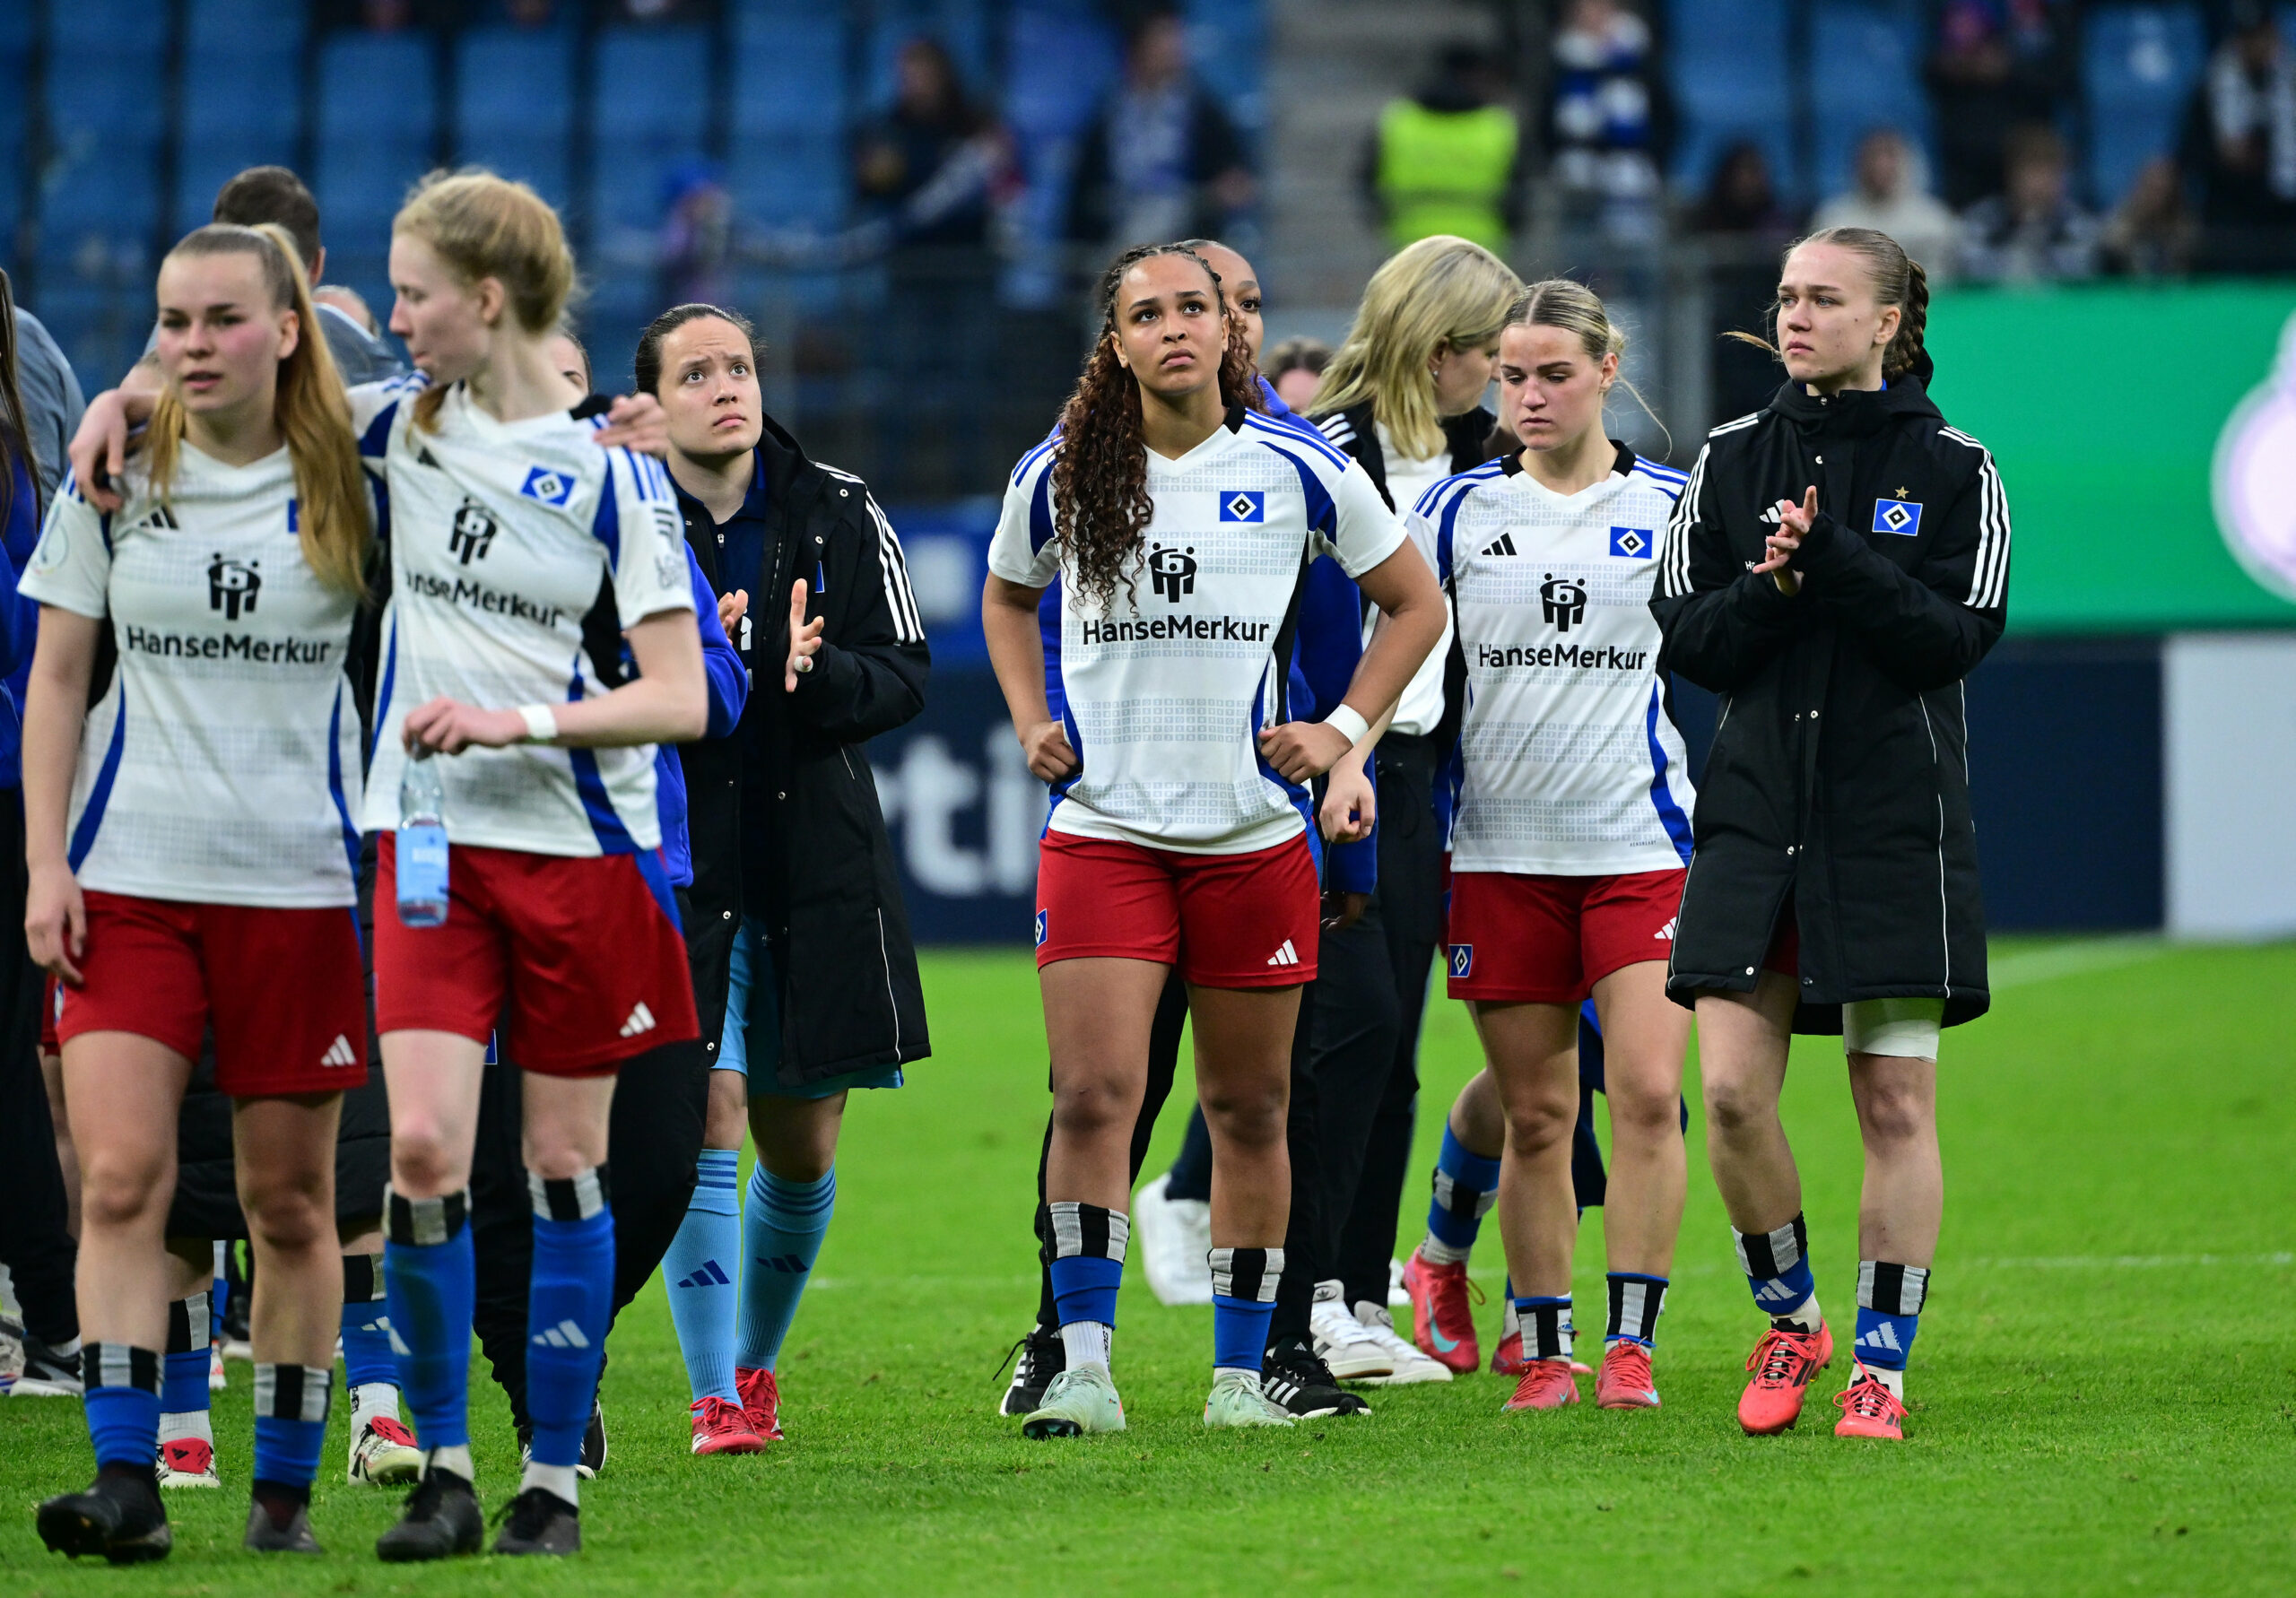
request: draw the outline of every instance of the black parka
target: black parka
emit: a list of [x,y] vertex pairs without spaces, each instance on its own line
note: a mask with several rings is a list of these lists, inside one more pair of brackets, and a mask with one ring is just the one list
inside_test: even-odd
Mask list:
[[[863,743],[920,713],[930,657],[897,538],[862,480],[808,460],[793,438],[769,419],[756,456],[769,494],[768,534],[759,571],[726,571],[710,515],[681,493],[687,538],[715,592],[748,591],[750,625],[734,632],[753,687],[735,736],[679,746],[687,782],[693,880],[689,934],[702,1038],[713,1047],[723,1027],[732,936],[744,911],[763,916],[779,977],[780,1085],[795,1088],[845,1073],[905,1064],[930,1053],[921,986],[895,859]],[[826,621],[814,668],[785,693],[791,586],[808,582],[807,616]]]
[[[1842,1003],[1887,996],[1943,997],[1949,1026],[1987,1009],[1985,936],[1969,789],[1963,680],[2000,637],[2005,615],[2010,533],[2005,493],[1988,451],[1946,424],[1916,375],[1882,390],[1816,397],[1788,383],[1762,411],[1716,428],[1700,456],[1667,532],[1651,607],[1665,636],[1660,664],[1720,695],[1719,722],[1693,816],[1694,849],[1670,965],[1668,993],[1686,1005],[1699,989],[1752,990],[1780,913],[1790,902],[1800,933],[1798,1032],[1839,1032]],[[1794,562],[1802,591],[1787,598],[1768,574],[1755,575],[1780,499],[1799,503],[1814,484],[1822,510]]]

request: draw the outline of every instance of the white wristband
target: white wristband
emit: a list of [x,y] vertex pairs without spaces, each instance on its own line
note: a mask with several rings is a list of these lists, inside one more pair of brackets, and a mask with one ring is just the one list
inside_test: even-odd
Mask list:
[[518,712],[526,724],[527,743],[549,743],[559,734],[553,710],[549,706],[542,704],[533,704],[519,708]]
[[1333,709],[1324,719],[1325,723],[1345,734],[1351,748],[1363,739],[1370,730],[1370,723],[1359,713],[1343,702]]

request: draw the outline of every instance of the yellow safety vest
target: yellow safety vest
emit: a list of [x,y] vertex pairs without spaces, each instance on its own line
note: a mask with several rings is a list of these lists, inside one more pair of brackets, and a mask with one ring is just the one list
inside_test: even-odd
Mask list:
[[1518,126],[1513,112],[1497,106],[1460,112],[1433,112],[1414,100],[1400,99],[1388,104],[1380,114],[1377,187],[1387,209],[1388,242],[1397,248],[1434,234],[1463,236],[1504,256],[1510,242],[1501,207],[1518,150]]

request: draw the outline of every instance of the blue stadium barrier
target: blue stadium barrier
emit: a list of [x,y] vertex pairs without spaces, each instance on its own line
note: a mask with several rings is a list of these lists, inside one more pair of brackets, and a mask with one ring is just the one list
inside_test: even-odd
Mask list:
[[2089,114],[2088,197],[2101,209],[2118,204],[2140,169],[2155,157],[2172,152],[2207,56],[2206,28],[2197,4],[2108,5],[2092,12],[2085,22],[2082,72]]
[[599,35],[595,52],[593,129],[596,153],[591,181],[590,213],[595,239],[609,240],[616,230],[656,229],[666,207],[668,181],[678,169],[703,161],[710,85],[710,35],[699,26],[604,29]]
[[1690,192],[1703,193],[1725,149],[1746,140],[1763,150],[1779,193],[1788,201],[1805,196],[1807,178],[1795,147],[1792,97],[1781,71],[1789,56],[1789,9],[1786,0],[1669,0],[1666,14],[1667,80],[1679,120],[1671,177]]
[[458,39],[455,78],[454,143],[457,163],[483,166],[505,177],[529,183],[550,204],[563,210],[573,201],[571,153],[575,114],[572,93],[575,42],[570,31],[534,30],[500,27],[473,30]]
[[842,224],[850,201],[845,130],[850,112],[847,79],[848,27],[841,17],[752,4],[735,17],[735,100],[726,178],[741,217],[772,228],[808,226],[826,233]]
[[164,8],[137,5],[122,0],[89,0],[83,4],[59,4],[50,12],[47,80],[47,115],[53,158],[41,176],[41,257],[48,269],[74,268],[85,277],[100,254],[115,259],[149,246],[159,221],[158,168],[165,126],[165,56],[168,26]]
[[1898,129],[1918,148],[1928,148],[1932,134],[1931,111],[1922,76],[1926,20],[1919,0],[1821,0],[1812,10],[1811,91],[1815,135],[1813,195],[1820,199],[1843,192],[1852,181],[1857,144],[1871,131],[1884,126]]
[[320,50],[315,163],[311,179],[330,246],[330,276],[356,289],[383,315],[390,303],[386,268],[389,224],[411,185],[434,165],[438,105],[435,40],[424,32],[382,36],[342,33],[326,40]]
[[175,232],[186,232],[210,216],[214,193],[237,171],[259,164],[293,164],[302,117],[300,78],[306,7],[295,0],[192,0],[186,13],[185,60],[172,221]]

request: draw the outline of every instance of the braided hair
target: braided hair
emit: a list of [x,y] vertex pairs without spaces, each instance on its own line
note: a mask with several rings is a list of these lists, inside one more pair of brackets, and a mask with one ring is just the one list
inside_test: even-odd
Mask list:
[[[1104,317],[1101,332],[1062,412],[1057,430],[1060,441],[1051,475],[1056,533],[1071,558],[1075,597],[1107,608],[1121,586],[1130,597],[1144,559],[1144,530],[1153,511],[1149,494],[1142,404],[1137,378],[1119,360],[1115,304],[1126,274],[1142,261],[1166,256],[1184,256],[1205,271],[1224,322],[1228,315],[1219,277],[1203,256],[1183,244],[1138,246],[1118,256],[1101,275],[1097,298]],[[1222,404],[1263,406],[1256,373],[1238,332],[1231,324],[1218,378]]]
[[[1889,234],[1867,228],[1839,226],[1820,230],[1787,246],[1786,256],[1807,244],[1829,244],[1858,255],[1866,262],[1877,305],[1900,308],[1901,320],[1883,355],[1883,377],[1890,382],[1909,374],[1926,383],[1935,368],[1924,344],[1930,294],[1926,271]],[[1726,336],[1762,348],[1776,357],[1779,352],[1771,341],[1752,334],[1733,332]],[[1765,324],[1774,326],[1777,311],[1774,303],[1765,316]]]

